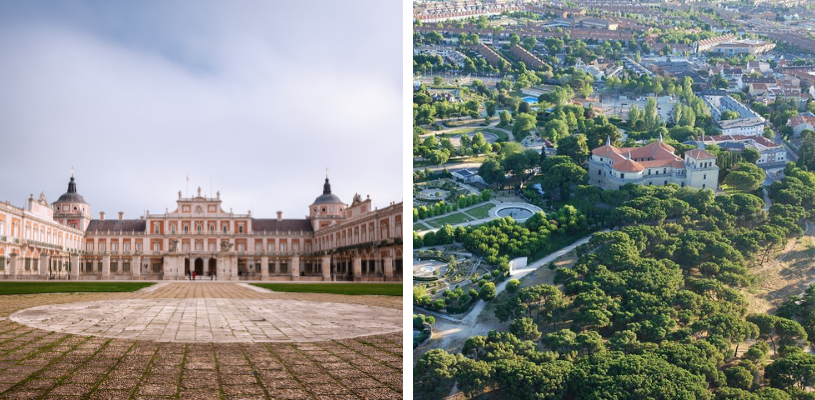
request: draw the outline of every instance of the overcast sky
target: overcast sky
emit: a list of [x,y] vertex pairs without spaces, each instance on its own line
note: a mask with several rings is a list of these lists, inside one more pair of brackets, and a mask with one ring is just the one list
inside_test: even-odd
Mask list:
[[284,2],[258,1],[0,1],[0,199],[21,207],[25,198],[44,191],[50,203],[67,190],[72,165],[79,191],[90,205],[95,219],[102,210],[110,217],[123,210],[126,218],[138,218],[146,207],[152,214],[174,209],[179,190],[186,191],[188,174],[191,195],[200,185],[203,195],[220,191],[224,209],[272,219],[279,209],[286,218],[304,218],[309,204],[321,193],[327,167],[334,193],[349,204],[355,192],[370,196],[378,208],[402,199],[402,6],[400,1]]

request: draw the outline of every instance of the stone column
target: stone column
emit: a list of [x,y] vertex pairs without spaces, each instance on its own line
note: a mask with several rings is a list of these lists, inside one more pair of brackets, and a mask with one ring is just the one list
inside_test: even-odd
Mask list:
[[16,279],[17,271],[17,266],[18,254],[16,253],[12,253],[9,257],[9,263],[7,271],[7,274],[10,275],[11,279]]
[[385,281],[389,281],[393,280],[393,258],[391,257],[385,257],[384,260],[384,273]]
[[237,256],[231,256],[230,259],[230,270],[229,272],[230,280],[238,280],[238,263]]
[[135,256],[131,258],[131,270],[133,278],[131,279],[136,280],[140,280],[141,270],[141,257],[139,256]]
[[177,268],[176,275],[176,280],[182,280],[186,279],[185,272],[185,257],[183,256],[176,256],[175,258],[176,270]]
[[102,274],[101,278],[102,280],[106,280],[110,278],[110,256],[109,254],[105,254],[102,259]]
[[354,280],[361,280],[362,276],[361,259],[361,257],[357,256],[353,258],[353,272]]
[[266,280],[266,277],[267,279],[269,275],[268,272],[268,264],[269,264],[268,260],[268,256],[265,256],[261,257],[261,280]]
[[299,257],[297,256],[293,256],[290,261],[291,267],[291,272],[292,280],[297,281],[295,280],[299,280],[300,276],[299,263]]
[[331,257],[329,256],[323,256],[321,262],[322,274],[324,282],[325,281],[330,281],[331,279],[331,264],[330,266]]
[[163,267],[163,280],[171,280],[175,279],[177,273],[176,268],[176,258],[169,256],[165,256],[162,261]]
[[77,253],[70,256],[70,264],[71,268],[70,275],[72,280],[80,280],[80,266],[82,261]]
[[280,266],[280,262],[279,258],[276,258],[274,263],[275,265],[274,273],[278,276],[281,272]]
[[50,258],[47,253],[40,253],[39,272],[42,279],[47,279],[50,268]]

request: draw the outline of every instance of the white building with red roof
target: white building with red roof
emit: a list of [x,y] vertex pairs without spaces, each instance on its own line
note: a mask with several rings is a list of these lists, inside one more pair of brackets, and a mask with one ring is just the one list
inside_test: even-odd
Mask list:
[[686,152],[683,158],[676,155],[673,147],[663,142],[661,138],[657,141],[641,147],[619,148],[612,145],[607,140],[606,145],[593,149],[589,162],[589,183],[604,189],[616,190],[626,184],[651,185],[666,185],[672,183],[683,187],[687,186],[703,189],[717,189],[719,169],[716,163],[716,157],[701,148]]

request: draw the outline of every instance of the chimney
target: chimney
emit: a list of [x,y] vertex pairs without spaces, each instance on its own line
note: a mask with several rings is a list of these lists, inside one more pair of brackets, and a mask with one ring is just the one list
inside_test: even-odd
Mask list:
[[277,219],[278,221],[282,221],[282,211],[278,211],[277,214]]
[[119,212],[118,215],[119,213],[119,220],[122,221],[123,219],[123,212]]
[[104,221],[105,217],[105,212],[100,212],[100,220]]

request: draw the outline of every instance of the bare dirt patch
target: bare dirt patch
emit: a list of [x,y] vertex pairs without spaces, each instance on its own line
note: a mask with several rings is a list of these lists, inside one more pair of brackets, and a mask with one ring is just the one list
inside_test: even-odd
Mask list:
[[815,268],[815,238],[813,230],[808,226],[807,233],[800,238],[792,239],[772,262],[751,271],[759,279],[757,287],[744,292],[749,304],[749,312],[770,312],[791,296],[803,293],[809,285],[813,283]]

